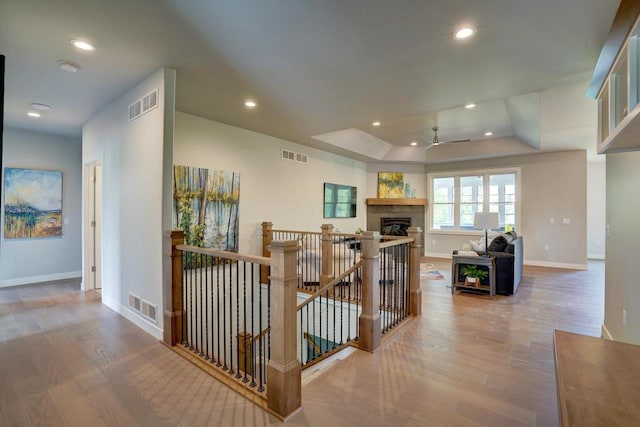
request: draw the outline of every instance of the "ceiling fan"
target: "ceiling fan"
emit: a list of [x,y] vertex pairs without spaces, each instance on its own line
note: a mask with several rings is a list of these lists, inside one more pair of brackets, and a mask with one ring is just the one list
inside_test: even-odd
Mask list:
[[432,131],[434,132],[434,136],[432,142],[424,148],[429,149],[435,146],[441,145],[444,144],[459,143],[464,142],[469,142],[472,140],[470,139],[453,140],[449,141],[440,141],[438,137],[438,133],[439,127],[436,125],[432,127]]

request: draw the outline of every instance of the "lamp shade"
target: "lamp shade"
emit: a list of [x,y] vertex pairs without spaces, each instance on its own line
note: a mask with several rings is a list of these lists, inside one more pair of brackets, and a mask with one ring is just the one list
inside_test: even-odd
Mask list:
[[474,228],[479,229],[487,229],[485,230],[499,228],[499,218],[498,213],[494,212],[487,212],[489,213],[481,212],[476,212],[474,218]]

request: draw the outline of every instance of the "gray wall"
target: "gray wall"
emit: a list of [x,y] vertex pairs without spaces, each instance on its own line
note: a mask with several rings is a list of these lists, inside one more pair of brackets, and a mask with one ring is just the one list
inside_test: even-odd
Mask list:
[[[0,252],[0,287],[76,277],[81,277],[81,178],[82,174],[81,163],[81,140],[13,129],[4,128],[4,167],[63,171],[63,218],[69,222],[63,225],[63,235],[59,237],[30,239],[11,239],[5,240],[3,231]],[[2,223],[4,228],[4,201],[3,201]]]
[[[576,151],[558,152],[453,163],[427,165],[427,173],[453,171],[516,167],[521,167],[521,204],[520,223],[517,232],[524,237],[524,259],[526,264],[533,265],[586,269],[586,208],[586,151]],[[447,256],[455,249],[460,249],[463,243],[477,236],[428,233],[425,237],[425,253],[433,255]],[[563,224],[562,218],[570,218],[570,224]],[[554,223],[550,225],[550,218],[554,218]]]
[[606,227],[606,158],[603,156],[596,160],[587,162],[587,256],[591,259],[605,259]]
[[[640,183],[640,152],[607,154],[606,165],[607,193],[607,213],[608,235],[606,243],[605,302],[605,329],[609,336],[618,341],[640,344],[640,287],[636,272],[636,265],[640,252],[640,221],[639,217],[640,207],[639,187]],[[627,314],[627,325],[623,326],[622,315],[623,308]]]

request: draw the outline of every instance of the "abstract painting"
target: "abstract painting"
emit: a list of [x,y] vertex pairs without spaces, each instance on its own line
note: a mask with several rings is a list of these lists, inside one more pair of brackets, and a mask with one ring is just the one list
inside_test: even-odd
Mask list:
[[174,165],[173,214],[173,227],[184,231],[186,242],[189,245],[227,251],[238,252],[240,173],[185,166]]
[[12,168],[5,168],[4,180],[5,196],[4,209],[5,213],[4,232],[5,239],[53,237],[62,236],[62,172],[54,171]]
[[378,172],[378,198],[402,198],[404,195],[403,172]]

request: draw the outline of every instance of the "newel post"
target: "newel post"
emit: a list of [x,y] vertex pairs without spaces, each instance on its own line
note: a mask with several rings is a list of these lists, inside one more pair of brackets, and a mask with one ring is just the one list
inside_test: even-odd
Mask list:
[[301,408],[301,366],[297,356],[297,323],[296,319],[297,305],[297,290],[298,278],[297,267],[298,241],[273,241],[270,246],[271,258],[270,294],[271,302],[271,343],[270,358],[267,368],[268,385],[267,392],[267,404],[270,409],[284,418],[288,417]]
[[409,277],[410,281],[409,289],[410,293],[410,314],[413,316],[418,316],[422,314],[422,294],[420,278],[420,261],[423,246],[422,243],[423,230],[419,227],[408,227],[408,237],[413,238],[413,241],[410,246],[410,264],[411,268]]
[[[262,257],[270,257],[270,253],[268,248],[272,241],[273,237],[273,226],[272,222],[262,222]],[[261,283],[268,283],[268,270],[266,266],[261,266]]]
[[321,239],[321,273],[319,286],[322,287],[334,278],[333,263],[333,232],[334,226],[331,224],[324,224],[320,227],[322,232]]
[[363,233],[361,240],[363,266],[362,273],[362,310],[359,319],[359,347],[368,351],[373,351],[380,346],[382,331],[381,333],[380,300],[380,288],[379,279],[380,273],[379,256],[380,234],[377,232],[367,231]]
[[185,236],[183,230],[174,230],[165,233],[164,244],[165,266],[171,269],[171,272],[166,271],[164,285],[164,298],[165,304],[163,316],[163,342],[170,346],[174,346],[178,344],[182,336],[183,313],[182,310],[182,253],[175,246],[184,244]]

